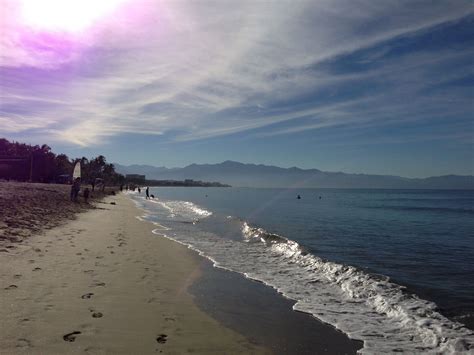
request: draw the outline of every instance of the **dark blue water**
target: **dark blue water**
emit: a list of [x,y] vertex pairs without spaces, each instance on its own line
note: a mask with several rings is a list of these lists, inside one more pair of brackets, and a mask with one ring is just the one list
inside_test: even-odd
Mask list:
[[[388,190],[282,189],[218,188],[153,188],[155,195],[166,199],[190,201],[216,213],[238,217],[254,225],[296,241],[316,255],[329,260],[358,267],[373,273],[385,275],[398,284],[404,285],[423,298],[434,301],[442,313],[473,328],[474,299],[474,191]],[[301,200],[296,199],[297,194],[301,195]]]

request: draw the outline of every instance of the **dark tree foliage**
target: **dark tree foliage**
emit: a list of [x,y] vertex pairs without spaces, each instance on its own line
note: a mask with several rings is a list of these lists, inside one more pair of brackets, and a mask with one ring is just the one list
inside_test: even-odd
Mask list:
[[97,156],[99,157],[91,158],[90,160],[84,157],[80,159],[81,163],[83,181],[94,185],[97,179],[102,179],[106,185],[116,185],[124,183],[124,176],[115,172],[115,168],[113,164],[107,163],[106,158],[102,155]]
[[17,142],[11,142],[4,138],[0,138],[0,179],[5,179],[21,181],[44,182],[66,182],[70,180],[74,166],[77,161],[81,161],[82,179],[84,183],[94,183],[98,178],[103,180],[106,185],[123,183],[124,177],[116,172],[113,164],[106,163],[106,158],[101,155],[95,158],[89,160],[86,158],[72,160],[66,154],[57,154],[53,153],[48,145],[35,146]]

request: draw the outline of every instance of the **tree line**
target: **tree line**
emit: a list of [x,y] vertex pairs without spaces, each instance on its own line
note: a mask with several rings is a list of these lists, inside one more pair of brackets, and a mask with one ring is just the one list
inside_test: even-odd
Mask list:
[[31,145],[0,138],[0,179],[49,183],[69,181],[75,164],[79,161],[81,162],[81,173],[83,183],[94,184],[97,179],[102,179],[108,185],[116,185],[124,183],[125,179],[123,175],[117,173],[113,164],[107,163],[106,158],[102,155],[89,159],[85,157],[72,159],[64,154],[55,154],[48,145]]

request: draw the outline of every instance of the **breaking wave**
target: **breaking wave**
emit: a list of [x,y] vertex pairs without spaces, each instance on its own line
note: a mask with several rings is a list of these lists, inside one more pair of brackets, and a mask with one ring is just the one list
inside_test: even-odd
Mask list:
[[[364,341],[364,347],[361,352],[368,353],[403,351],[443,353],[462,353],[473,349],[474,345],[473,333],[458,323],[453,322],[436,311],[436,305],[405,291],[403,287],[391,282],[388,277],[372,275],[354,267],[327,261],[308,253],[296,242],[244,223],[243,232],[246,240],[257,240],[265,244],[273,256],[280,258],[280,265],[288,265],[283,274],[290,275],[294,278],[293,282],[285,276],[286,282],[281,279],[266,280],[260,279],[258,272],[247,276],[258,279],[274,287],[286,296],[297,301],[293,309],[312,314],[323,321],[332,324],[352,337]],[[336,285],[339,290],[333,290]]]

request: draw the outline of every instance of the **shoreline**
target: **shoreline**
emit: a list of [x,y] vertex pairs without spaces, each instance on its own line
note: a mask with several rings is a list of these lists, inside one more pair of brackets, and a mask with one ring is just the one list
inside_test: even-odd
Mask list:
[[[63,218],[56,221],[59,225],[45,229],[23,240],[20,247],[0,255],[0,281],[1,305],[0,350],[9,353],[74,353],[85,352],[93,354],[112,353],[208,353],[212,352],[241,354],[292,353],[310,354],[315,352],[354,353],[361,347],[361,343],[350,339],[341,332],[306,313],[293,311],[292,302],[269,287],[232,272],[213,267],[209,261],[187,246],[152,233],[158,225],[140,219],[141,211],[127,195],[106,196],[101,203],[103,207],[76,214],[69,221]],[[242,303],[242,299],[252,300],[248,303]],[[237,312],[232,308],[238,303]]]
[[294,310],[293,306],[297,302],[286,297],[271,287],[257,280],[250,279],[239,273],[213,266],[211,261],[206,258],[201,267],[202,272],[200,277],[191,285],[190,290],[198,307],[227,327],[234,330],[243,335],[253,343],[269,348],[274,354],[312,354],[319,353],[342,354],[355,354],[364,346],[362,341],[349,338],[345,333],[305,312]]
[[187,248],[164,238],[153,237],[151,224],[140,222],[136,217],[139,212],[131,200],[122,195],[105,198],[108,208],[80,213],[75,220],[27,239],[16,253],[3,253],[0,262],[1,323],[0,348],[4,353],[90,353],[94,354],[113,353],[160,353],[179,354],[188,352],[203,353],[231,353],[254,354],[269,353],[268,349],[251,344],[241,335],[223,326],[196,306],[187,289],[198,274],[201,259]]
[[[351,338],[346,334],[332,325],[324,322],[310,313],[293,309],[297,301],[287,297],[269,285],[261,281],[249,278],[242,274],[216,265],[214,261],[187,244],[165,235],[168,228],[157,222],[148,221],[139,215],[139,220],[154,225],[152,233],[178,244],[188,249],[202,260],[199,275],[191,285],[189,291],[193,296],[199,308],[227,327],[247,337],[251,342],[265,347],[279,354],[311,354],[328,352],[332,354],[356,354],[358,350],[363,349],[363,341]],[[136,204],[138,209],[147,215],[147,210],[141,208]],[[243,314],[238,314],[243,310]]]

